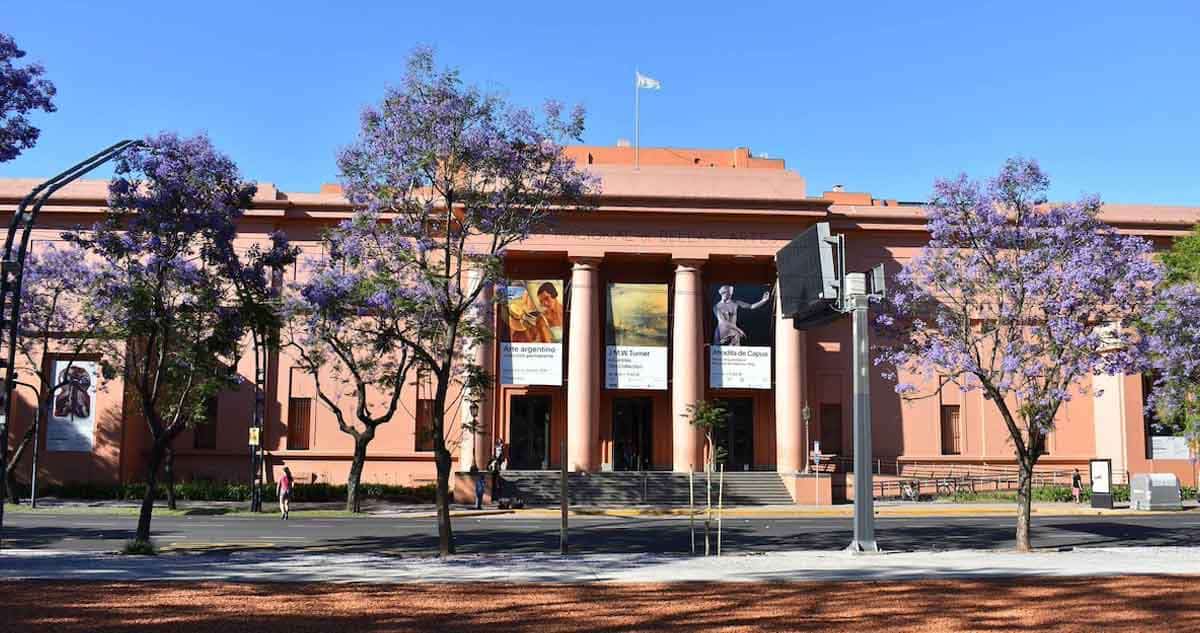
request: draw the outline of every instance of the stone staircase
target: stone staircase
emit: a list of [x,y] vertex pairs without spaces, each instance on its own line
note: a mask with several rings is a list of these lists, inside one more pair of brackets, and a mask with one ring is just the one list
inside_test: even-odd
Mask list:
[[[629,505],[685,506],[689,503],[688,474],[660,471],[624,472],[568,473],[568,492],[570,505],[618,506]],[[726,472],[724,482],[724,502],[726,506],[785,505],[793,503],[791,497],[777,473],[757,471]],[[560,504],[560,473],[556,471],[504,471],[504,497],[521,497],[527,506],[551,506]],[[696,503],[702,505],[705,497],[704,473],[695,473],[694,480]],[[713,504],[717,503],[719,475],[713,473]]]

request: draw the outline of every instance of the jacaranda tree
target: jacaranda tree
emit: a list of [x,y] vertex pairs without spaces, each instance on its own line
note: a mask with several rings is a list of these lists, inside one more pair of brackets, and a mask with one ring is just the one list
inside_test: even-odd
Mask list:
[[247,310],[230,274],[228,258],[237,232],[236,222],[250,203],[256,186],[242,180],[233,161],[215,150],[206,137],[181,138],[168,133],[146,139],[146,145],[123,154],[116,163],[109,189],[109,207],[104,219],[89,229],[82,229],[63,235],[101,262],[108,274],[97,297],[115,317],[117,326],[101,347],[102,361],[122,370],[127,390],[150,435],[144,497],[135,538],[136,543],[148,543],[159,470],[176,436],[206,418],[206,401],[223,389],[237,387],[242,381],[236,372],[236,358],[248,327]]
[[1139,371],[1149,343],[1132,329],[1136,319],[1151,305],[1160,273],[1145,239],[1120,235],[1099,219],[1100,203],[1095,197],[1064,204],[1047,204],[1048,179],[1033,160],[1008,160],[997,177],[982,185],[965,177],[937,183],[927,210],[930,243],[899,272],[876,320],[884,337],[877,359],[898,380],[897,391],[908,398],[934,394],[949,386],[968,391],[981,391],[985,400],[998,411],[1009,433],[1019,468],[1017,549],[1030,550],[1030,508],[1034,470],[1061,408],[1075,393],[1088,393],[1091,374],[1122,374]]
[[43,77],[45,70],[40,64],[19,65],[15,63],[26,55],[8,34],[0,33],[0,163],[14,159],[23,151],[32,148],[36,143],[41,131],[30,122],[28,114],[35,111],[54,112],[56,108],[52,100],[56,92],[54,85]]
[[[387,92],[381,104],[364,111],[359,138],[338,157],[341,179],[355,215],[330,234],[326,259],[318,263],[312,277],[300,290],[308,337],[297,342],[341,380],[320,399],[337,414],[336,393],[352,393],[356,420],[339,419],[342,429],[358,438],[371,432],[371,421],[392,414],[406,371],[415,371],[428,380],[433,422],[431,431],[436,472],[440,553],[454,553],[449,513],[451,462],[447,421],[454,394],[486,384],[490,377],[463,354],[464,344],[488,340],[491,324],[480,322],[474,307],[485,288],[501,279],[503,251],[546,223],[553,213],[583,208],[594,183],[562,153],[561,140],[581,138],[584,112],[578,107],[566,117],[557,103],[547,102],[542,119],[463,82],[456,71],[437,68],[431,51],[419,49],[411,56],[403,83]],[[365,412],[366,395],[375,389],[383,392],[383,407]]]
[[1156,434],[1184,434],[1194,454],[1200,454],[1200,260],[1196,260],[1196,253],[1200,253],[1200,232],[1177,241],[1171,251],[1164,256],[1168,280],[1162,289],[1153,308],[1147,310],[1141,324],[1151,354],[1149,364],[1155,379],[1144,415],[1151,415]]
[[[69,373],[82,356],[91,352],[98,339],[106,337],[114,322],[104,304],[104,297],[96,297],[101,281],[105,276],[98,262],[90,262],[81,249],[50,246],[44,250],[30,253],[25,263],[22,290],[22,302],[17,349],[20,361],[19,380],[35,388],[34,401],[34,416],[8,462],[6,482],[8,494],[15,499],[18,494],[13,486],[13,471],[22,459],[35,434],[35,419],[45,424],[56,393],[70,382]],[[51,354],[58,361],[66,363],[63,372],[54,373],[54,367],[44,365]]]

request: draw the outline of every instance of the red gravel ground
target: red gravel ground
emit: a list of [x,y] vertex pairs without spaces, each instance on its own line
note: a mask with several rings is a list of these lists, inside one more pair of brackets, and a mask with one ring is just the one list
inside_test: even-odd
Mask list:
[[120,631],[205,632],[277,631],[283,633],[332,632],[468,631],[488,633],[582,631],[809,631],[827,633],[855,631],[1028,631],[1085,632],[1200,631],[1200,594],[1196,577],[1123,577],[1115,578],[1029,579],[974,581],[865,582],[768,584],[570,585],[386,585],[52,582],[0,582],[0,632],[111,632]]

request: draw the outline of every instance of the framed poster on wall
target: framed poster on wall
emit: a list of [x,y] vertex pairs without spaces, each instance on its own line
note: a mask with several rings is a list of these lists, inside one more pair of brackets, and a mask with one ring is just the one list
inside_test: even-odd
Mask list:
[[709,379],[711,388],[771,389],[773,316],[770,287],[762,284],[715,284],[709,287],[708,295],[713,326],[709,349]]
[[54,393],[46,431],[46,447],[48,451],[61,452],[92,452],[94,445],[95,409],[97,374],[97,363],[90,361],[55,361],[52,371],[54,384],[64,385]]
[[564,311],[564,284],[562,280],[524,280],[511,282],[503,288],[503,295],[499,306],[500,316],[499,372],[501,384],[562,386]]
[[610,389],[644,389],[667,390],[669,327],[668,305],[669,297],[667,284],[653,283],[610,283],[607,288],[606,325],[605,388]]

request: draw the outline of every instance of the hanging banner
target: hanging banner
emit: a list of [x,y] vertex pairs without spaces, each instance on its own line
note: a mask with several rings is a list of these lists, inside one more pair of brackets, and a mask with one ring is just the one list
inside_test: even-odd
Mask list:
[[762,284],[713,284],[709,290],[709,296],[712,333],[709,350],[709,366],[710,388],[770,389],[772,373],[772,336],[774,323],[770,288]]
[[609,389],[644,389],[667,390],[667,368],[669,332],[668,327],[668,286],[664,284],[640,283],[610,283],[607,288],[606,319],[606,356],[605,387]]
[[54,384],[65,384],[54,395],[46,431],[46,446],[48,451],[63,452],[92,452],[94,445],[95,406],[97,366],[96,362],[81,362],[55,361],[53,369]]
[[500,382],[504,384],[561,386],[563,359],[562,339],[564,329],[563,280],[528,280],[511,282],[503,288],[504,294],[500,303]]

